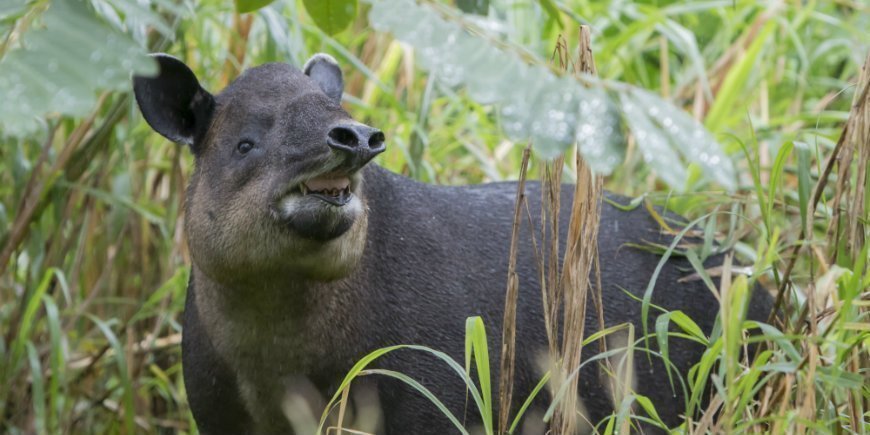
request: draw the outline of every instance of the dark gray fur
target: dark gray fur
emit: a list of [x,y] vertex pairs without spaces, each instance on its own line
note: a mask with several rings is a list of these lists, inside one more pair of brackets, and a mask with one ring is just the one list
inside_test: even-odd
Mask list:
[[[446,187],[421,184],[366,162],[377,152],[372,138],[370,150],[345,150],[326,144],[333,128],[353,128],[376,139],[375,130],[357,123],[339,106],[341,76],[330,58],[320,57],[307,64],[304,73],[286,64],[267,64],[248,71],[218,96],[209,95],[179,60],[160,55],[161,74],[154,78],[135,77],[136,97],[147,121],[165,137],[191,145],[197,161],[189,190],[186,223],[193,262],[184,320],[183,367],[190,405],[200,430],[205,434],[293,433],[280,407],[285,394],[302,378],[309,380],[324,397],[330,397],[350,366],[371,350],[394,344],[419,344],[442,350],[461,362],[464,354],[464,322],[468,316],[483,315],[489,334],[492,367],[497,370],[515,183]],[[641,296],[660,257],[623,245],[644,242],[670,243],[646,211],[623,212],[604,204],[599,237],[606,325],[633,322],[640,336],[640,305],[620,289]],[[518,357],[514,398],[524,398],[542,375],[535,360],[546,347],[538,280],[528,229],[525,224],[519,251],[520,298],[517,319]],[[376,380],[384,417],[383,434],[454,434],[450,423],[424,398],[393,380]],[[708,332],[713,328],[718,303],[700,281],[677,282],[692,270],[687,261],[672,258],[659,276],[652,302],[671,310],[682,310]],[[466,395],[460,380],[442,363],[429,356],[402,349],[382,360],[377,366],[407,373],[431,389],[457,415],[475,422],[473,404],[465,412]],[[326,172],[350,176],[360,208],[340,211],[307,196],[285,205],[287,186]],[[635,356],[638,392],[651,398],[661,416],[668,424],[677,424],[685,396],[680,386],[672,393],[662,363],[639,354]],[[613,410],[595,364],[581,372],[580,392],[589,420],[597,422]],[[682,375],[700,358],[701,347],[673,338],[669,354]],[[750,306],[749,318],[762,319],[770,307],[769,296],[757,291]],[[528,183],[528,196],[532,212],[540,210],[540,184]],[[567,223],[572,190],[565,188],[561,222]],[[586,324],[587,335],[597,330],[597,317],[590,307]],[[240,155],[239,141],[252,141],[254,150]],[[598,349],[594,345],[583,351],[587,359]]]

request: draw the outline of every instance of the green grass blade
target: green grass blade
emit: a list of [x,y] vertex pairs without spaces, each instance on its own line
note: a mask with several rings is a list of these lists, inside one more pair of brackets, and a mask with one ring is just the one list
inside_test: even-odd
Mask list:
[[361,372],[360,375],[377,374],[387,376],[400,380],[413,388],[419,392],[437,407],[454,425],[463,435],[469,435],[469,433],[458,420],[432,392],[415,380],[401,373],[395,371],[382,369],[368,369]]
[[699,363],[693,367],[690,373],[689,379],[691,394],[688,406],[688,413],[693,414],[696,408],[700,408],[702,394],[703,394],[711,371],[718,360],[723,346],[723,342],[721,338],[713,342],[704,353]]
[[[655,330],[660,353],[664,359],[669,360],[668,332],[668,327],[670,323],[670,318],[673,313],[666,313],[657,317],[656,321]],[[671,390],[674,390],[673,376],[669,366],[666,366],[666,372]]]
[[45,401],[45,393],[43,372],[38,353],[36,349],[32,343],[28,341],[26,344],[28,359],[31,370],[31,380],[30,385],[31,399],[33,404],[34,418],[34,424],[36,429],[36,433],[42,434],[47,432],[47,421]]
[[767,217],[772,215],[783,170],[786,161],[794,146],[793,142],[785,142],[780,148],[777,154],[774,165],[771,170],[767,199]]
[[700,278],[704,283],[708,289],[715,292],[716,288],[712,280],[702,262],[702,261],[694,251],[689,248],[686,252],[686,257]]
[[[754,39],[745,53],[739,57],[737,62],[729,71],[723,82],[707,115],[705,122],[706,127],[714,133],[722,130],[729,115],[744,112],[741,107],[735,108],[739,98],[743,95],[743,90],[749,81],[750,74],[756,68],[756,64],[763,48],[771,37],[776,24],[775,20],[769,20]],[[748,27],[747,32],[752,30]]]
[[662,429],[667,429],[667,425],[662,421],[656,410],[654,405],[651,400],[647,397],[643,395],[638,394],[634,394],[634,398],[637,403],[639,403],[644,410],[658,425]]
[[[487,434],[493,433],[491,380],[490,367],[487,338],[483,320],[478,316],[467,318],[466,325],[466,352],[468,351],[468,343],[470,342],[478,376],[483,403],[482,417],[485,430]],[[469,366],[468,361],[470,356],[466,354],[466,372],[470,378]]]
[[[722,319],[725,342],[724,364],[726,369],[725,374],[726,385],[736,385],[738,372],[740,364],[740,351],[743,338],[742,334],[749,298],[749,291],[746,276],[740,275],[734,281],[726,293],[727,299],[722,301],[723,305],[728,304],[729,308],[726,314],[723,310],[722,314],[726,317]],[[731,402],[734,398],[736,388],[729,388],[725,390],[729,393],[728,401]]]
[[[648,326],[649,322],[649,310],[651,303],[652,294],[656,284],[657,279],[665,265],[679,243],[688,231],[695,227],[698,223],[707,218],[710,218],[715,214],[711,213],[702,216],[692,221],[683,228],[675,237],[662,256],[654,271],[644,292],[642,302],[641,318],[644,338],[645,341],[649,330]],[[647,342],[645,342],[645,347],[649,347]]]
[[482,397],[478,389],[460,364],[443,352],[432,349],[424,346],[414,345],[396,345],[375,350],[362,358],[353,366],[337,389],[336,392],[325,408],[321,418],[317,433],[321,433],[327,420],[329,411],[334,403],[336,403],[342,393],[359,374],[363,370],[372,362],[386,354],[401,349],[408,349],[428,353],[445,363],[465,382],[466,386],[471,393],[479,412],[484,415],[485,409]]
[[738,419],[742,418],[741,410],[746,409],[750,401],[755,395],[759,389],[763,387],[763,383],[757,386],[759,379],[764,372],[762,369],[774,354],[769,350],[765,350],[756,358],[751,367],[745,375],[740,381],[739,386],[736,390],[740,393],[740,398],[733,410],[731,425],[733,427],[738,424]]
[[797,149],[798,165],[797,171],[799,205],[801,217],[801,228],[805,229],[808,221],[808,215],[807,215],[812,187],[812,182],[810,174],[811,162],[812,155],[808,145],[802,142],[794,142]]
[[514,418],[513,422],[512,422],[508,431],[508,434],[513,434],[526,411],[536,397],[550,379],[550,371],[547,371],[526,399]]
[[66,364],[64,356],[65,354],[63,349],[60,313],[53,299],[48,295],[43,295],[43,301],[46,313],[46,318],[49,328],[50,345],[49,364],[52,372],[49,381],[49,404],[48,408],[50,412],[47,427],[51,433],[57,432],[60,421],[61,422],[65,396],[61,394],[60,385],[66,385]]
[[42,278],[36,289],[29,295],[25,306],[24,313],[21,318],[17,335],[10,347],[11,348],[10,357],[4,364],[4,371],[6,376],[10,376],[13,371],[16,370],[25,350],[26,343],[30,341],[30,335],[31,331],[35,325],[35,318],[43,296],[48,289],[51,283],[52,277],[64,274],[59,269],[51,268],[44,273]]
[[127,368],[126,355],[123,346],[117,336],[112,330],[109,323],[91,314],[86,315],[93,321],[108,341],[113,351],[113,355],[117,367],[122,389],[122,405],[124,424],[127,433],[134,433],[134,417],[135,415],[133,387]]
[[540,4],[546,12],[549,17],[558,23],[558,24],[561,29],[564,25],[561,19],[560,11],[553,0],[540,0]]

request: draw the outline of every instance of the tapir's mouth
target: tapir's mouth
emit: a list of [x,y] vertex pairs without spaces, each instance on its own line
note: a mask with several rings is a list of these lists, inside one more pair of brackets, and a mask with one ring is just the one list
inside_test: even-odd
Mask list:
[[293,231],[296,235],[313,240],[324,241],[331,240],[346,232],[353,224],[363,211],[362,199],[358,195],[362,189],[362,178],[359,172],[325,172],[318,174],[304,175],[288,183],[285,190],[271,209],[272,214],[279,224]]
[[311,196],[335,206],[345,206],[352,198],[351,185],[351,181],[349,177],[343,176],[336,177],[327,175],[318,177],[302,182],[299,186],[300,193],[304,196]]
[[[319,175],[309,178],[298,179],[285,190],[278,200],[279,204],[291,204],[300,200],[317,199],[328,205],[336,207],[342,207],[350,203],[353,199],[359,183],[359,178],[358,174],[337,173],[333,172]],[[286,212],[281,215],[289,215],[293,213]]]

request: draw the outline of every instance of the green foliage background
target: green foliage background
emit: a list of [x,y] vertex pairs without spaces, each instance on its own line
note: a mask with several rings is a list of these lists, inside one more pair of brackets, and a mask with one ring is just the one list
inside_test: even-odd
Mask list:
[[[218,91],[247,67],[277,60],[300,65],[314,52],[329,52],[343,65],[347,87],[345,105],[356,118],[385,130],[389,145],[377,163],[427,183],[462,184],[517,178],[523,141],[502,134],[500,107],[478,103],[464,86],[447,86],[420,68],[432,54],[372,29],[369,2],[329,2],[355,4],[346,24],[303,1],[250,2],[157,0],[145,5],[133,0],[15,0],[0,5],[0,304],[0,430],[10,433],[151,433],[163,428],[187,432],[196,431],[187,409],[180,367],[179,324],[189,264],[182,223],[186,181],[193,166],[188,151],[154,134],[142,120],[131,97],[128,74],[154,70],[144,53],[164,50],[188,62],[208,90]],[[814,300],[821,317],[828,301],[839,301],[818,322],[828,329],[805,329],[800,322],[777,326],[784,333],[765,365],[742,369],[741,385],[727,399],[749,414],[726,414],[720,426],[683,429],[745,431],[754,420],[766,421],[774,431],[862,432],[868,429],[867,347],[867,248],[855,250],[840,238],[826,239],[832,218],[858,221],[865,235],[869,199],[854,213],[835,215],[835,173],[821,203],[808,215],[808,197],[848,118],[855,80],[870,46],[870,12],[862,1],[755,2],[751,1],[639,1],[534,0],[432,1],[420,2],[469,29],[473,35],[531,65],[548,66],[559,34],[575,49],[579,24],[590,24],[599,76],[609,83],[647,89],[702,122],[735,164],[736,188],[730,194],[705,177],[706,171],[677,159],[669,164],[686,170],[685,183],[670,187],[659,180],[645,156],[640,141],[625,128],[624,160],[605,181],[609,190],[645,199],[691,217],[723,212],[700,223],[707,235],[737,249],[743,262],[756,265],[755,276],[767,288],[776,288],[795,245],[805,244],[792,274],[786,317],[796,321]],[[812,235],[800,235],[808,219]],[[256,11],[239,15],[236,6]]]

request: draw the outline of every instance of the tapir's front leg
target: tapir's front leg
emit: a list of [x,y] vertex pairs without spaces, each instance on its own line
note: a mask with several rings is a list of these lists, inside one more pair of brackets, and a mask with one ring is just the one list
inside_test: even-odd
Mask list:
[[241,401],[234,373],[222,358],[218,355],[204,330],[197,313],[193,277],[191,276],[186,301],[183,324],[184,329],[182,348],[182,357],[184,381],[190,407],[198,424],[200,432],[207,435],[230,434],[247,434],[252,426],[251,420]]

